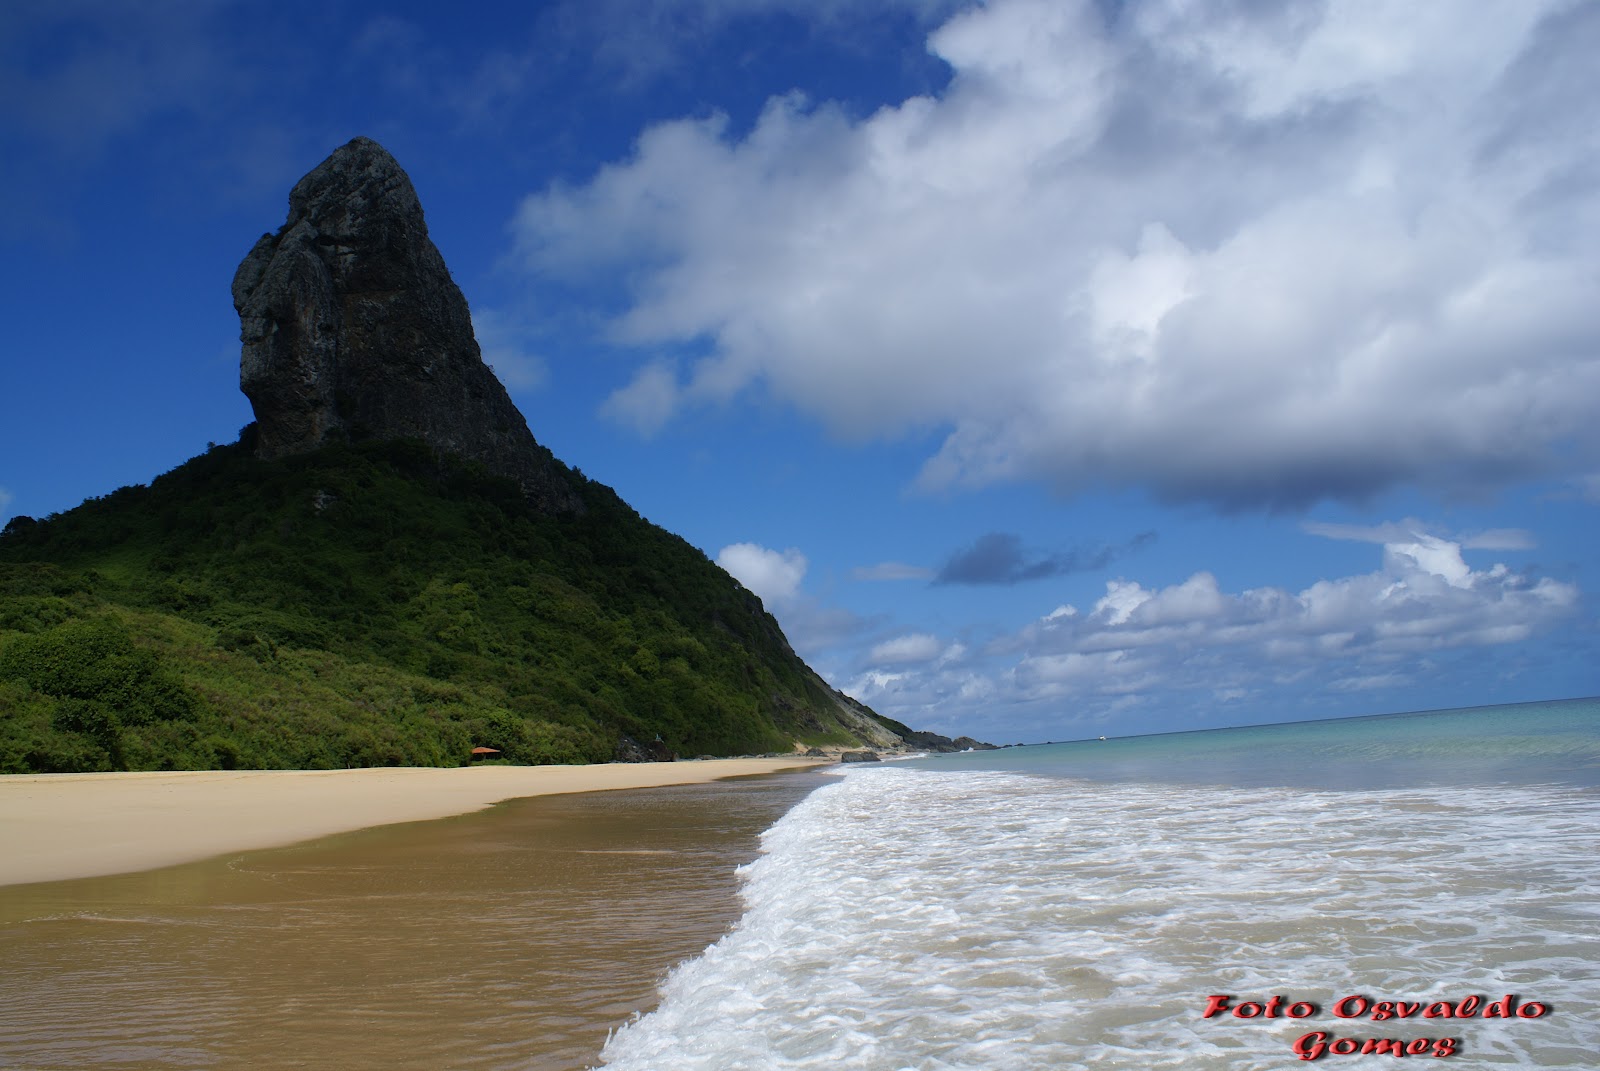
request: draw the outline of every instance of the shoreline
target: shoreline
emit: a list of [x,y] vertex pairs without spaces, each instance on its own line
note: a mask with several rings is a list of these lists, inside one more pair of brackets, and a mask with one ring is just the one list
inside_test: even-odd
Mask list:
[[372,827],[437,819],[475,812],[507,800],[549,795],[685,785],[827,764],[825,760],[796,756],[645,763],[611,763],[582,766],[476,766],[449,768],[396,767],[322,771],[235,771],[20,774],[0,777],[0,886],[100,877],[152,870],[239,852],[278,847]]
[[[135,1052],[138,1067],[219,1066],[284,1071],[311,1066],[419,1070],[516,1066],[527,1071],[563,1071],[594,1066],[611,1031],[658,1005],[660,979],[725,935],[744,912],[738,868],[761,854],[761,833],[827,780],[804,768],[766,776],[727,776],[739,763],[683,762],[673,786],[546,793],[444,818],[373,826],[267,849],[232,852],[162,869],[0,888],[0,939],[8,957],[0,978],[0,1067],[124,1069]],[[693,771],[701,783],[680,783]]]

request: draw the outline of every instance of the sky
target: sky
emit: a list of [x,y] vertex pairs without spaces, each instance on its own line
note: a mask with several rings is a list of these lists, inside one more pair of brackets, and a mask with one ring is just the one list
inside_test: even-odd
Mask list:
[[249,423],[229,284],[255,239],[283,224],[292,183],[352,136],[375,137],[407,168],[492,365],[544,445],[704,551],[765,601],[799,653],[835,686],[913,727],[1009,744],[1596,695],[1600,687],[1600,206],[1600,3],[1595,0],[1271,0],[586,0],[466,4],[195,0],[12,0],[0,21],[0,516],[45,516],[173,468]]

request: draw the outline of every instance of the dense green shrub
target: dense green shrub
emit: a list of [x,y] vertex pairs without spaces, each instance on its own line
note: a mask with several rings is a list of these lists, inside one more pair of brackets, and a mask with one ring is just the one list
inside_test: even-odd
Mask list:
[[136,647],[127,629],[112,619],[72,620],[37,634],[18,636],[0,649],[0,679],[14,680],[62,701],[55,719],[71,730],[112,735],[122,725],[143,725],[154,721],[188,717],[193,711],[194,701],[177,678],[160,664],[154,652]]
[[751,753],[786,748],[793,739],[848,741],[826,688],[795,656],[761,603],[690,545],[641,519],[609,489],[572,474],[586,512],[556,517],[538,515],[513,485],[409,442],[350,444],[268,464],[239,446],[217,447],[143,487],[126,488],[38,522],[9,525],[0,537],[0,769],[302,767],[464,763],[472,746],[496,746],[512,761],[562,763],[609,760],[622,732],[688,755]]

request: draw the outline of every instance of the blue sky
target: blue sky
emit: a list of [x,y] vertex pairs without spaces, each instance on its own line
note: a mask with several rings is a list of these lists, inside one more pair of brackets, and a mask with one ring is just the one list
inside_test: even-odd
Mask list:
[[351,136],[379,139],[413,176],[435,239],[470,302],[483,349],[542,443],[714,557],[766,601],[800,652],[836,686],[915,726],[1008,743],[1598,694],[1596,513],[1600,505],[1600,81],[1600,3],[1548,0],[1386,5],[1328,2],[635,0],[468,5],[25,0],[0,7],[0,268],[6,328],[0,372],[0,515],[43,516],[169,469],[249,422],[228,283],[256,237],[281,225],[291,184]]

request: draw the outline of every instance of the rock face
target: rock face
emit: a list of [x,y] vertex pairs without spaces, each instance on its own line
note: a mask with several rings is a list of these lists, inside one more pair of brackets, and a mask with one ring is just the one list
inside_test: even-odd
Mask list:
[[906,746],[918,750],[940,753],[948,753],[972,750],[998,750],[995,745],[964,736],[953,739],[935,733],[918,731],[905,734],[903,738]]
[[622,763],[667,762],[676,760],[677,755],[670,750],[658,733],[652,743],[645,745],[629,734],[623,733],[619,738],[611,761]]
[[407,175],[387,151],[370,139],[356,137],[299,181],[290,194],[288,219],[277,233],[262,236],[240,265],[231,289],[241,321],[241,388],[250,400],[257,419],[256,454],[267,459],[307,452],[339,440],[421,438],[438,450],[481,462],[492,472],[515,480],[534,503],[547,512],[582,510],[561,464],[536,441],[502,385],[482,360],[465,299],[428,234],[419,200]]

